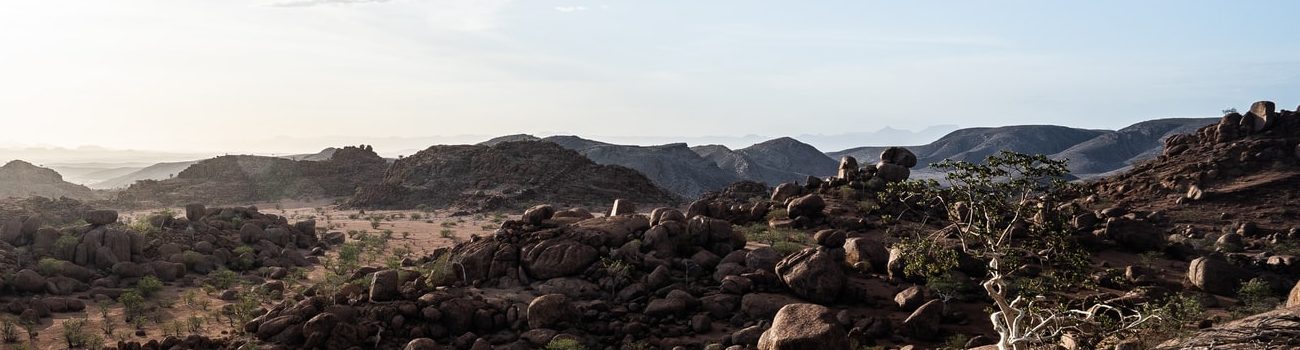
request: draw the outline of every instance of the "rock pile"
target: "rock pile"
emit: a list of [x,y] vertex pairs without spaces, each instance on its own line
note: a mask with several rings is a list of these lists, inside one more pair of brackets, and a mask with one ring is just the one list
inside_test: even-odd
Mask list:
[[188,278],[186,273],[205,274],[221,268],[239,271],[266,269],[283,271],[288,268],[307,266],[312,262],[301,250],[316,249],[319,254],[326,246],[318,239],[314,222],[310,220],[291,224],[283,217],[262,213],[253,207],[210,208],[195,204],[186,207],[186,217],[176,218],[163,214],[156,214],[147,220],[154,233],[144,235],[118,223],[120,214],[111,210],[88,210],[82,219],[88,224],[57,229],[41,225],[40,216],[8,220],[0,231],[4,233],[0,256],[2,260],[28,262],[12,266],[15,272],[13,282],[0,288],[12,290],[14,298],[0,298],[7,306],[6,310],[16,314],[35,314],[42,318],[53,312],[84,309],[82,303],[62,296],[82,295],[115,298],[144,276],[153,276],[166,283]]

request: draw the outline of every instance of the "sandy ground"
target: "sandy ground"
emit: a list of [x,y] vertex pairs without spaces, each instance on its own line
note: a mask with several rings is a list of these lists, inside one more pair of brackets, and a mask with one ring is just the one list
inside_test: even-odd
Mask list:
[[[392,233],[388,246],[390,252],[399,247],[408,249],[413,257],[423,256],[441,247],[449,247],[474,235],[486,236],[494,232],[501,221],[518,217],[519,213],[506,213],[451,217],[446,212],[338,210],[324,203],[317,202],[275,203],[256,205],[261,212],[284,216],[291,222],[315,219],[319,228],[327,228],[328,232],[366,232],[370,234]],[[162,324],[151,320],[145,322],[143,329],[145,336],[136,336],[137,327],[123,321],[124,311],[120,303],[113,302],[109,309],[109,316],[116,325],[113,335],[104,334],[101,312],[95,301],[87,295],[81,298],[88,306],[83,312],[57,313],[37,327],[37,349],[59,350],[68,348],[63,337],[65,321],[86,318],[86,333],[100,335],[106,346],[112,346],[120,340],[134,340],[143,342],[149,339],[160,339],[176,331],[163,329],[173,327],[173,322],[189,324],[193,318],[202,318],[199,334],[217,337],[234,334],[226,319],[215,315],[226,302],[190,283],[178,282],[167,284],[162,292],[150,301],[162,301]],[[122,212],[122,222],[142,220],[149,215],[165,209]],[[0,344],[0,349],[16,349],[28,344],[24,329],[19,328],[21,342],[13,344]],[[204,310],[195,303],[186,303],[183,297],[188,291],[198,299],[207,299],[208,308]],[[307,270],[308,283],[317,282],[322,274],[318,265]],[[184,208],[167,208],[178,216],[184,216]],[[382,259],[370,265],[383,265]],[[270,307],[274,303],[266,303],[263,307]],[[181,335],[191,334],[188,330]]]

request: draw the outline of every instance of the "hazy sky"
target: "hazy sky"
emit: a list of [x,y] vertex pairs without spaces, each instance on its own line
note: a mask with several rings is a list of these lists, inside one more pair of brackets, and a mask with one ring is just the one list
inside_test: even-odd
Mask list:
[[992,126],[1014,124],[1053,124],[1114,129],[1140,120],[1176,116],[1213,116],[1226,107],[1246,108],[1253,100],[1272,99],[1288,110],[1300,103],[1300,1],[746,1],[345,0],[66,1],[42,0],[0,2],[0,145],[99,146],[167,150],[293,151],[276,137],[418,137],[440,135],[531,133],[707,136],[829,134],[895,127],[915,130],[932,125]]

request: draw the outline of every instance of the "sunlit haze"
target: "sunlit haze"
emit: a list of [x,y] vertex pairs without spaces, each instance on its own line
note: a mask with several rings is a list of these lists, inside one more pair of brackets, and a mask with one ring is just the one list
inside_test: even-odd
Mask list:
[[0,147],[44,145],[61,147],[94,146],[178,152],[308,152],[328,146],[365,142],[417,149],[439,140],[468,142],[511,133],[570,134],[643,143],[695,137],[784,136],[874,131],[885,127],[918,130],[937,125],[983,126],[1045,124],[1114,129],[1148,118],[1217,115],[1222,109],[1259,99],[1294,101],[1300,91],[1300,28],[1292,18],[1300,4],[1284,2],[1116,1],[1063,2],[703,1],[380,1],[341,0],[169,1],[13,1],[0,4],[0,115],[6,135]]

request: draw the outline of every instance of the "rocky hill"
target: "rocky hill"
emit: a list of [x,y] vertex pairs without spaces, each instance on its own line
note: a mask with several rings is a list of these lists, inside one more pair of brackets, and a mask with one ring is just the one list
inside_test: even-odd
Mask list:
[[[1213,123],[1213,119],[1199,118],[1168,118],[1141,122],[1115,131],[1082,129],[1048,125],[1033,125],[986,128],[968,128],[955,131],[929,144],[909,147],[917,154],[921,166],[916,171],[916,177],[922,178],[938,176],[932,170],[925,168],[928,164],[948,159],[967,161],[978,161],[991,154],[1004,150],[1022,153],[1050,155],[1053,159],[1069,159],[1072,173],[1079,178],[1093,178],[1107,175],[1126,168],[1136,162],[1152,158],[1160,152],[1163,139],[1176,134],[1188,132],[1205,125]],[[861,147],[827,153],[832,157],[852,156],[864,163],[875,162],[884,147]]]
[[[1099,191],[1119,200],[1119,205],[1163,212],[1167,215],[1182,217],[1186,223],[1217,226],[1227,220],[1246,222],[1276,230],[1287,230],[1300,225],[1300,221],[1286,203],[1293,203],[1300,196],[1300,145],[1300,116],[1291,111],[1276,111],[1270,102],[1259,102],[1252,107],[1252,111],[1244,114],[1230,113],[1214,124],[1200,128],[1193,133],[1173,136],[1165,140],[1162,154],[1153,159],[1136,165],[1129,171],[1098,181],[1096,185]],[[1240,213],[1227,216],[1222,213]]]
[[21,198],[26,197],[37,196],[53,198],[66,197],[77,199],[93,199],[97,197],[94,191],[87,187],[64,181],[59,173],[51,169],[36,166],[30,163],[19,160],[14,160],[0,167],[0,198],[17,197]]
[[681,198],[657,186],[645,176],[631,169],[619,166],[597,164],[578,153],[551,142],[525,141],[500,143],[492,146],[474,145],[444,145],[434,146],[397,161],[385,172],[381,182],[365,188],[347,202],[347,206],[365,208],[412,208],[421,204],[437,207],[454,206],[473,210],[526,205],[537,202],[607,205],[617,198],[633,198],[642,203],[677,203]]
[[361,185],[378,182],[388,162],[368,147],[346,147],[339,149],[327,161],[298,161],[277,157],[241,155],[218,157],[198,162],[179,172],[175,177],[163,180],[146,180],[137,182],[118,194],[115,200],[125,206],[183,205],[187,203],[208,203],[229,204],[290,199],[312,199],[345,197],[354,194]]
[[619,165],[636,170],[652,180],[656,185],[687,198],[693,198],[705,192],[721,188],[738,179],[694,152],[685,144],[680,143],[651,146],[618,145],[589,140],[573,136],[551,136],[540,141],[551,142],[580,153],[598,164]]
[[1189,133],[1218,121],[1213,118],[1171,118],[1145,121],[1112,132],[1108,132],[1073,146],[1051,156],[1056,159],[1068,159],[1070,168],[1074,175],[1085,178],[1125,169],[1136,162],[1153,158],[1160,154],[1165,139],[1173,135]]
[[719,145],[706,145],[691,148],[703,157],[712,161],[719,167],[734,174],[737,178],[762,182],[772,186],[788,182],[804,181],[808,176],[824,177],[835,174],[838,163],[812,146],[788,137],[782,137],[735,150]]
[[154,164],[131,172],[89,185],[91,188],[106,189],[119,189],[128,187],[138,181],[145,180],[162,180],[174,177],[185,169],[200,161],[183,161],[181,162],[167,162]]

